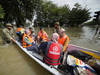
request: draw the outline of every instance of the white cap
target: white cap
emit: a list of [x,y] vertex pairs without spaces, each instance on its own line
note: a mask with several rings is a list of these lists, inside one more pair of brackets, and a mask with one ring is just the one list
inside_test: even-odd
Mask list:
[[61,27],[60,32],[65,32],[65,30],[66,29],[62,28]]

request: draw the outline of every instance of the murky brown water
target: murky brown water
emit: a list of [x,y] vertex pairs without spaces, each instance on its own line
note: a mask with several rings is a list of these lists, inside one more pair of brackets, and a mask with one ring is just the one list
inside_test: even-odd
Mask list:
[[[28,56],[15,45],[12,44],[8,45],[4,45],[0,44],[0,75],[51,75],[48,71],[43,68]],[[66,27],[66,33],[69,35],[71,39],[71,43],[77,45],[84,47],[89,48],[100,51],[100,39],[96,40],[93,40],[92,38],[94,34],[93,32],[95,31],[95,28],[91,27],[88,27],[86,26],[82,28],[78,28],[76,27],[67,29]],[[52,28],[50,29],[45,28],[45,30],[49,33],[47,34],[51,34],[53,32]],[[38,32],[38,27],[36,31]],[[0,41],[2,41],[1,39],[0,37]]]

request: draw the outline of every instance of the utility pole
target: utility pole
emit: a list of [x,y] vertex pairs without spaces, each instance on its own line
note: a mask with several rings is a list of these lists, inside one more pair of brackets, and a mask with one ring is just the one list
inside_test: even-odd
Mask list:
[[94,17],[96,18],[92,19],[96,22],[97,26],[96,31],[94,36],[97,37],[100,35],[100,11],[96,11]]

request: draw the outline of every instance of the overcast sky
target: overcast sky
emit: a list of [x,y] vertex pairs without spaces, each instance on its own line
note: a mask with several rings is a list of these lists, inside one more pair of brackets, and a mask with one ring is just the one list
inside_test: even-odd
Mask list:
[[69,8],[73,8],[74,4],[77,3],[81,4],[82,6],[83,7],[88,6],[86,7],[90,9],[90,12],[92,12],[91,15],[92,17],[94,14],[94,12],[100,10],[100,0],[49,0],[51,1],[59,6],[63,6],[63,5],[67,4],[71,7]]

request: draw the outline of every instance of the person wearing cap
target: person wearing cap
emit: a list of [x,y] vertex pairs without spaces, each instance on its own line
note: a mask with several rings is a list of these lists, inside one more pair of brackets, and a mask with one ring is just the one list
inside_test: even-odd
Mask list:
[[47,42],[40,43],[42,44],[39,46],[40,51],[43,53],[44,58],[44,62],[48,64],[49,65],[54,65],[52,66],[60,65],[61,62],[59,61],[62,59],[63,55],[63,46],[58,43],[58,41],[59,35],[57,33],[53,33],[51,41]]
[[38,42],[44,42],[48,41],[48,35],[47,34],[41,26],[40,31],[38,34],[37,38]]
[[60,27],[60,26],[59,22],[56,22],[54,26],[55,30],[53,31],[59,33]]
[[63,47],[63,52],[65,53],[67,49],[68,43],[69,45],[70,38],[66,35],[65,30],[66,29],[61,28],[59,31],[59,36],[60,34],[58,41]]
[[14,31],[12,27],[14,27],[12,25],[8,23],[7,25],[6,23],[6,29],[5,27],[2,31],[2,37],[4,41],[4,43],[11,43],[12,40],[15,41],[14,38],[15,38]]

